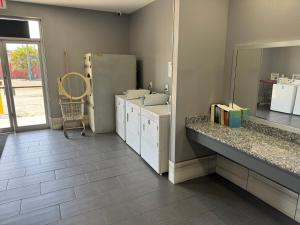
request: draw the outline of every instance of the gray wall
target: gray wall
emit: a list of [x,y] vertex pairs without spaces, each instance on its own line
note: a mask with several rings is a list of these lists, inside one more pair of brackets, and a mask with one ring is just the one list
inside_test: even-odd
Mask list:
[[263,51],[269,51],[271,59],[270,60],[270,67],[268,72],[269,78],[271,72],[278,73],[281,75],[284,74],[286,78],[287,77],[292,78],[293,73],[294,74],[300,74],[300,47],[286,47],[278,48],[266,49]]
[[163,91],[166,83],[171,90],[171,78],[168,77],[168,62],[172,60],[172,53],[173,45],[172,41],[173,11],[173,0],[156,0],[156,1],[130,15],[130,53],[137,55],[140,80],[139,86],[146,88],[151,80],[155,91]]
[[128,48],[129,38],[128,27],[129,25],[128,16],[125,15],[120,17],[115,14],[96,11],[57,7],[20,3],[8,1],[7,9],[0,11],[1,15],[37,17],[42,19],[44,38],[44,42],[47,70],[51,117],[60,117],[60,110],[58,104],[58,99],[56,78],[64,73],[64,62],[63,53],[65,48],[69,50],[70,66],[70,70],[74,71],[83,72],[83,54],[89,52],[118,53],[123,54],[127,54],[129,50]]
[[185,132],[185,120],[186,116],[198,114],[207,114],[210,108],[210,104],[218,102],[222,99],[222,89],[223,85],[222,81],[224,69],[224,61],[227,30],[228,4],[228,0],[176,0],[175,7],[175,19],[174,30],[175,34],[174,57],[174,62],[178,62],[174,73],[172,99],[172,115],[171,160],[177,162],[191,159],[203,154],[199,146],[194,146],[187,140]]
[[263,50],[259,48],[253,49],[242,49],[238,50],[238,53],[236,63],[236,71],[234,91],[234,102],[240,106],[250,108],[252,116],[256,114],[259,83],[261,70],[262,54]]
[[225,99],[229,101],[230,99],[230,91],[231,75],[233,51],[236,44],[256,42],[270,42],[279,41],[296,40],[300,39],[300,1],[298,0],[231,0],[229,10],[228,31],[225,66],[224,89]]

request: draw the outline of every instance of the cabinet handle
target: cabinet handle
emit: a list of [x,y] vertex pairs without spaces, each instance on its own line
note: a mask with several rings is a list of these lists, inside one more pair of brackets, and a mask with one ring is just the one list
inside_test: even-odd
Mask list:
[[148,124],[150,125],[150,120],[148,120]]
[[126,116],[127,114],[127,123],[129,120],[129,116],[127,112]]
[[131,108],[131,112],[133,112],[133,108]]
[[145,132],[145,124],[143,124],[143,129]]

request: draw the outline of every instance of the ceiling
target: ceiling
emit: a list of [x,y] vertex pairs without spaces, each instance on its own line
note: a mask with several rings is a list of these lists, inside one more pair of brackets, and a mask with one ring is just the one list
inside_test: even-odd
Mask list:
[[79,8],[96,10],[103,11],[114,12],[118,12],[120,11],[127,14],[131,13],[137,10],[154,1],[155,0],[11,0],[14,1],[29,3],[33,3],[51,5]]

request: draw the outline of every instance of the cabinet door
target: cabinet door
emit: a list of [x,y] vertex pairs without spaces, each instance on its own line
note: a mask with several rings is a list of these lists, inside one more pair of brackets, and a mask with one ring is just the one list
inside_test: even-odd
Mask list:
[[141,155],[144,160],[157,172],[160,173],[159,154],[159,129],[158,125],[155,121],[151,120],[144,116],[142,116],[141,119]]
[[140,111],[139,107],[127,103],[126,108],[126,141],[128,145],[132,148],[139,154],[140,154]]
[[115,105],[116,111],[116,131],[119,136],[124,140],[125,140],[125,118],[124,105],[124,101],[121,99],[116,97]]
[[88,105],[87,109],[89,118],[89,125],[92,131],[95,132],[96,127],[95,122],[95,116],[94,109],[92,105]]

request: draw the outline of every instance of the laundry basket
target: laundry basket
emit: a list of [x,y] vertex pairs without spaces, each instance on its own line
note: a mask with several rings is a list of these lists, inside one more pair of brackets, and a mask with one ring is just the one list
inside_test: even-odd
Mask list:
[[[62,76],[57,79],[58,83],[59,100],[59,104],[61,109],[63,121],[63,126],[62,126],[64,133],[65,137],[68,138],[67,131],[73,129],[78,129],[82,128],[81,136],[85,136],[84,110],[85,108],[85,100],[84,102],[85,97],[91,93],[90,81],[90,77],[86,77],[81,74],[75,72],[71,72]],[[71,93],[68,93],[64,85],[64,81],[70,77],[77,78],[81,80],[85,87],[84,93],[79,96],[72,96],[72,88],[70,85]]]
[[[85,134],[84,114],[84,104],[85,104],[83,99],[78,100],[74,100],[66,98],[60,98],[59,102],[61,109],[63,120],[63,128],[64,134],[68,139],[67,130],[76,129],[82,128],[83,129],[81,133],[82,136],[86,135]],[[77,126],[73,126],[69,128],[65,125],[68,123],[77,123],[75,122],[80,122],[81,124]]]

